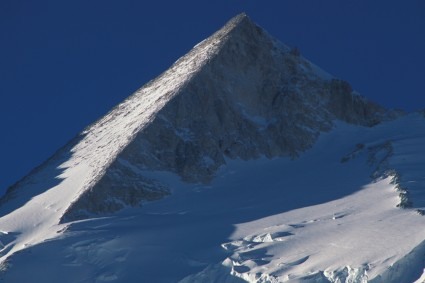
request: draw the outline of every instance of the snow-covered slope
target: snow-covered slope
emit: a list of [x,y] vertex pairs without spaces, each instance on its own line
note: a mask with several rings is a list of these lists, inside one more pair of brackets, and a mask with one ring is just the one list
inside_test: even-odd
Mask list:
[[[339,123],[331,132],[321,135],[314,147],[296,159],[284,158],[268,159],[264,157],[252,161],[230,160],[219,171],[216,178],[208,185],[185,183],[174,173],[151,171],[143,172],[151,177],[160,179],[174,188],[173,193],[165,199],[145,204],[142,208],[128,208],[108,217],[75,222],[55,239],[30,247],[10,258],[8,269],[3,275],[4,282],[26,282],[29,276],[36,282],[176,282],[323,282],[413,282],[420,277],[424,266],[425,218],[413,209],[399,209],[400,198],[396,183],[392,183],[393,175],[384,175],[375,180],[372,176],[379,166],[387,166],[386,172],[398,172],[401,183],[424,185],[423,174],[414,168],[424,160],[425,117],[413,114],[408,116],[370,128]],[[388,141],[392,142],[393,152],[387,160],[385,145]],[[340,162],[359,148],[358,143],[365,146],[348,161]],[[413,150],[417,153],[415,157],[405,158]]]
[[[369,163],[371,169],[381,167],[386,172],[373,181],[362,179],[365,183],[357,191],[336,200],[277,214],[252,221],[236,224],[229,241],[221,245],[230,254],[219,264],[210,266],[199,273],[188,277],[181,282],[211,282],[210,278],[225,278],[230,282],[240,282],[234,277],[253,282],[424,282],[419,279],[425,265],[425,224],[423,216],[415,210],[397,208],[400,203],[400,187],[397,181],[407,184],[414,184],[415,188],[425,187],[424,174],[419,172],[417,166],[425,161],[425,147],[423,141],[425,134],[425,119],[420,115],[414,114],[407,117],[375,127],[373,131],[350,128],[343,130],[339,127],[324,140],[334,135],[343,134],[344,138],[338,138],[331,142],[343,142],[342,147],[352,141],[361,141],[363,152],[358,152],[357,161],[361,160],[362,165]],[[314,169],[328,177],[335,183],[330,186],[326,184],[326,189],[350,192],[339,179],[340,170],[351,170],[352,177],[343,176],[343,181],[348,181],[352,184],[362,177],[355,168],[336,169],[327,167],[338,160],[332,153],[340,150],[325,150],[327,157],[315,161],[324,167]],[[309,177],[309,189],[303,191],[308,194],[321,193],[316,191],[326,183],[316,177],[311,178],[310,172],[302,172]],[[324,151],[322,139],[312,151],[295,162],[300,162],[316,151]],[[416,195],[409,198],[415,206],[423,204],[424,198]],[[391,144],[391,154],[387,156],[388,144]],[[302,170],[310,169],[308,165],[303,165]],[[295,184],[293,188],[300,188],[299,184]],[[376,151],[377,145],[381,150]]]
[[[8,237],[1,254],[2,260],[6,259],[9,255],[26,247],[56,236],[63,226],[59,225],[64,214],[71,205],[79,199],[84,192],[96,184],[110,164],[135,136],[137,132],[146,127],[157,113],[184,86],[218,49],[227,33],[235,26],[236,22],[231,22],[210,38],[197,46],[154,81],[150,82],[98,121],[89,127],[42,165],[8,190],[1,202],[0,212],[3,217],[0,220],[0,229],[6,233],[14,233],[15,237]],[[142,194],[147,195],[146,200],[157,199],[169,193],[158,185],[152,193],[144,186],[134,189],[133,195]]]
[[191,282],[405,282],[412,282],[420,277],[425,264],[423,259],[425,232],[422,213],[425,202],[421,165],[425,163],[425,150],[422,145],[425,135],[425,119],[420,113],[403,116],[383,108],[357,95],[347,83],[332,77],[289,48],[274,39],[243,14],[234,18],[219,31],[196,46],[163,74],[143,87],[82,133],[43,164],[11,188],[0,202],[0,260],[4,271],[0,278],[5,282]]

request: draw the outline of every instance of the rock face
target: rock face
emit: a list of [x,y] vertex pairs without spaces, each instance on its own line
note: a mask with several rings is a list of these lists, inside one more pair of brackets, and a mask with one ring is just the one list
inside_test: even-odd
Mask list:
[[177,173],[184,181],[208,183],[219,167],[226,163],[226,158],[251,159],[261,157],[289,156],[293,158],[312,146],[321,132],[330,130],[335,120],[366,126],[372,126],[391,116],[390,112],[356,94],[348,83],[330,76],[301,56],[295,49],[291,49],[274,39],[242,13],[234,18],[220,30],[199,44],[187,55],[183,57],[164,75],[142,88],[140,92],[162,84],[172,74],[178,74],[190,65],[197,64],[196,57],[203,58],[203,63],[193,69],[191,76],[156,114],[147,125],[134,134],[131,141],[121,151],[98,178],[67,210],[61,221],[78,219],[93,215],[113,212],[129,205],[134,206],[142,201],[159,199],[167,195],[170,191],[158,181],[143,176],[143,170],[163,170]]

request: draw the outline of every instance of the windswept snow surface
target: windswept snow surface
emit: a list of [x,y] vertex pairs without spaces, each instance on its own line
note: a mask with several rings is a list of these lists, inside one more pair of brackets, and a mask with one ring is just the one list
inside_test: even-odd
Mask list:
[[[228,160],[210,185],[188,184],[169,172],[143,172],[167,183],[174,190],[170,196],[159,201],[147,203],[141,208],[127,208],[111,217],[75,222],[65,230],[56,234],[62,227],[52,220],[42,229],[31,227],[35,220],[16,217],[8,222],[2,219],[0,239],[5,248],[18,246],[21,252],[12,254],[5,266],[8,270],[1,275],[4,282],[233,282],[391,282],[399,283],[419,282],[424,268],[425,218],[413,209],[403,209],[396,207],[400,202],[400,187],[409,190],[409,185],[419,192],[410,196],[414,207],[420,208],[424,200],[419,193],[425,182],[424,174],[419,167],[425,163],[425,118],[417,113],[368,128],[338,123],[332,131],[322,135],[314,147],[294,160],[283,158],[270,159],[262,158],[250,161]],[[23,206],[22,213],[26,210],[38,213],[41,207],[48,209],[42,201],[35,198]],[[47,236],[57,235],[53,240],[41,242],[48,237],[39,235],[32,231],[55,231]],[[36,200],[42,205],[36,207]]]

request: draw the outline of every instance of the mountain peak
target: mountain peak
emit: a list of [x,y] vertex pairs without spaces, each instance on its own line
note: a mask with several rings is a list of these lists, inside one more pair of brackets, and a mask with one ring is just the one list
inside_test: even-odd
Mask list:
[[247,14],[243,12],[234,17],[227,22],[219,31],[219,33],[223,32],[227,34],[231,37],[245,37],[250,40],[263,34],[266,34],[266,32],[254,22],[250,18]]
[[[148,177],[143,173],[146,169],[173,172],[187,182],[208,183],[213,179],[218,169],[226,163],[226,158],[247,160],[265,156],[269,158],[286,155],[294,158],[310,148],[316,141],[321,132],[332,130],[335,119],[349,123],[370,126],[380,122],[386,111],[381,107],[355,94],[348,83],[326,75],[310,62],[273,38],[244,14],[240,14],[232,19],[221,29],[198,45],[150,85],[140,90],[147,95],[155,91],[157,97],[166,97],[163,104],[120,150],[97,181],[76,200],[66,211],[61,221],[68,221],[116,211],[128,205],[135,205],[142,201],[159,199],[172,191],[159,181]],[[142,96],[133,103],[140,103]],[[103,131],[111,131],[107,126]],[[175,82],[182,82],[179,87]],[[132,179],[127,183],[121,181]]]
[[[288,156],[294,158],[313,146],[320,133],[332,129],[334,120],[369,126],[381,121],[384,109],[361,98],[354,93],[349,84],[326,75],[310,62],[274,39],[242,13],[230,20],[223,28],[196,46],[161,75],[144,86],[84,131],[45,163],[12,187],[2,200],[0,226],[5,230],[23,234],[22,239],[32,238],[34,244],[56,236],[61,224],[71,220],[112,213],[127,206],[136,206],[143,202],[161,199],[173,191],[160,180],[149,175],[148,171],[165,171],[173,173],[187,182],[202,183],[210,182],[219,168],[226,164],[226,159],[255,159],[261,156],[269,157]],[[6,258],[26,244],[17,240],[13,248],[2,256]],[[18,219],[28,219],[24,223]]]
[[230,22],[234,22],[236,26],[237,25],[241,22],[245,20],[251,21],[247,14],[244,12],[242,12],[240,13],[229,20],[227,24],[232,23]]
[[231,29],[238,26],[245,25],[255,24],[252,21],[245,12],[243,12],[239,14],[230,19],[224,26],[223,28]]

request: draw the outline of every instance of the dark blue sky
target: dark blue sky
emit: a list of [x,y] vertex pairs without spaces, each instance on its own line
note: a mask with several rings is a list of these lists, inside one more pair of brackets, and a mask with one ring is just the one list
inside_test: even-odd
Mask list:
[[299,47],[303,55],[332,74],[348,81],[363,95],[387,107],[409,110],[425,108],[425,94],[423,90],[425,75],[425,0],[394,1],[370,0],[313,0],[271,1],[227,0],[205,1],[76,0],[70,1],[46,0],[0,0],[0,193],[48,157],[80,131],[149,80],[161,73],[194,45],[218,29],[231,17],[243,11],[271,34],[286,44]]

